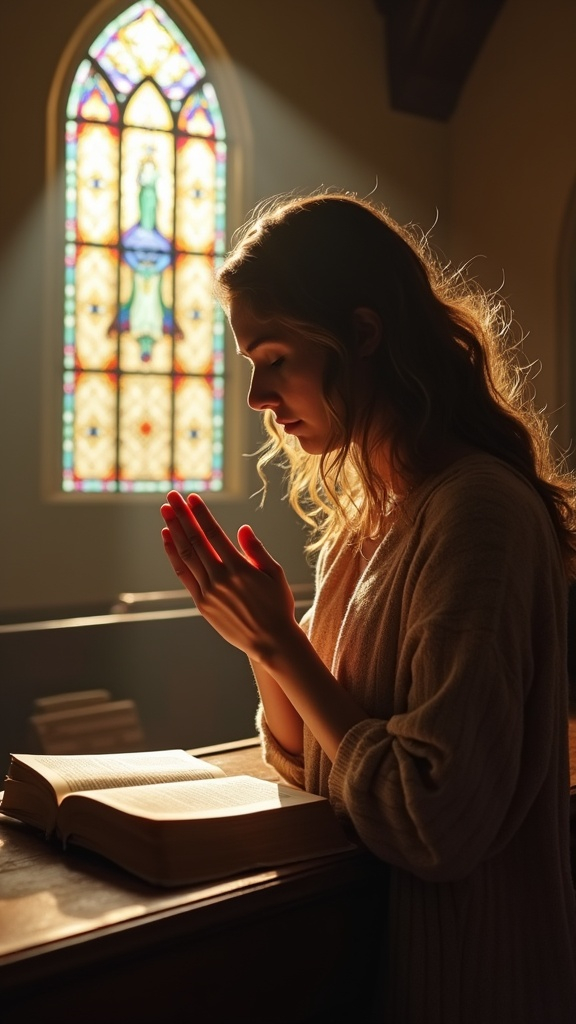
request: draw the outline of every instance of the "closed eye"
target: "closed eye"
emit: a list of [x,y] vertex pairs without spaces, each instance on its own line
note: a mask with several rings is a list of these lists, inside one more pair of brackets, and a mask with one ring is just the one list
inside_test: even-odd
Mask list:
[[286,357],[282,356],[281,356],[269,364],[271,368],[277,368],[281,366],[284,362]]

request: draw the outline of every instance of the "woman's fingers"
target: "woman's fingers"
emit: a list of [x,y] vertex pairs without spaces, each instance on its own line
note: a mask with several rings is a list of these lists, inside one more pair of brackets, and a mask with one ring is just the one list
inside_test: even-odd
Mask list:
[[232,570],[237,564],[239,553],[198,495],[190,495],[187,503],[179,492],[171,491],[168,495],[169,506],[175,514],[182,530],[182,539],[184,546],[181,552],[185,561],[189,561],[187,549],[199,560],[209,575],[213,574],[221,563],[227,568]]
[[277,562],[273,559],[260,540],[256,536],[250,526],[245,524],[238,529],[238,539],[241,549],[253,565],[262,571],[272,575],[278,572],[281,568]]
[[[183,518],[177,515],[175,510],[171,504],[163,504],[160,511],[169,534],[171,547],[165,550],[176,572],[185,583],[182,567],[186,568],[194,577],[202,591],[206,588],[209,576],[203,562],[197,550],[197,543],[194,539],[194,533],[199,531],[197,525],[183,522]],[[163,539],[166,547],[166,536],[163,532]]]
[[[232,543],[198,495],[190,495],[187,503],[179,492],[171,491],[166,498],[168,503],[161,506],[161,514],[165,522],[168,534],[163,534],[166,551],[175,571],[190,592],[196,587],[196,604],[201,595],[206,594],[211,584],[223,580],[223,575],[234,573],[246,559]],[[190,581],[190,573],[196,583]]]
[[211,552],[215,552],[218,557],[227,569],[231,570],[238,566],[239,552],[201,498],[195,494],[191,494],[188,498],[187,504],[197,528],[200,529],[203,540],[208,542],[208,546]]
[[175,572],[196,603],[201,599],[202,591],[197,578],[188,567],[181,558],[175,545],[169,527],[164,527],[161,532],[162,538],[167,556]]

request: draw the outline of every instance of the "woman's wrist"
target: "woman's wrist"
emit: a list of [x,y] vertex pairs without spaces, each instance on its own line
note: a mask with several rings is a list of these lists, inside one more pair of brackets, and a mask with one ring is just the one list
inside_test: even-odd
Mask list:
[[274,635],[258,637],[254,644],[254,652],[250,655],[250,659],[273,676],[282,671],[293,663],[295,654],[303,647],[313,650],[306,635],[295,619],[286,623],[281,630],[276,631]]

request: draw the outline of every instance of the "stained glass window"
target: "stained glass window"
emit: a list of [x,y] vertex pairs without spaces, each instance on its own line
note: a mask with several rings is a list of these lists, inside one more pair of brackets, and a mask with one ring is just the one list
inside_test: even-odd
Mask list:
[[223,484],[224,322],[212,292],[213,269],[224,250],[226,146],[224,124],[216,93],[196,52],[166,12],[155,2],[137,2],[111,21],[94,41],[75,73],[66,108],[66,196],[64,330],[63,490],[90,492],[162,492],[171,488],[219,491]]

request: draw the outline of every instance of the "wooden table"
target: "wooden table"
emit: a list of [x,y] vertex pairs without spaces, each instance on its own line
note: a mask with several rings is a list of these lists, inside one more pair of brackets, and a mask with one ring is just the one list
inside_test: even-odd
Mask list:
[[[0,815],[0,1014],[11,1024],[38,1019],[46,1023],[115,1021],[142,1024],[188,1020],[219,1024],[242,1022],[314,1022],[363,1019],[358,999],[376,970],[373,932],[383,932],[386,914],[384,866],[360,851],[234,878],[222,882],[174,890],[159,889],[142,882],[86,851],[69,849],[65,854],[28,827]],[[246,773],[275,777],[262,763],[255,740],[196,752],[221,766],[229,774]]]

